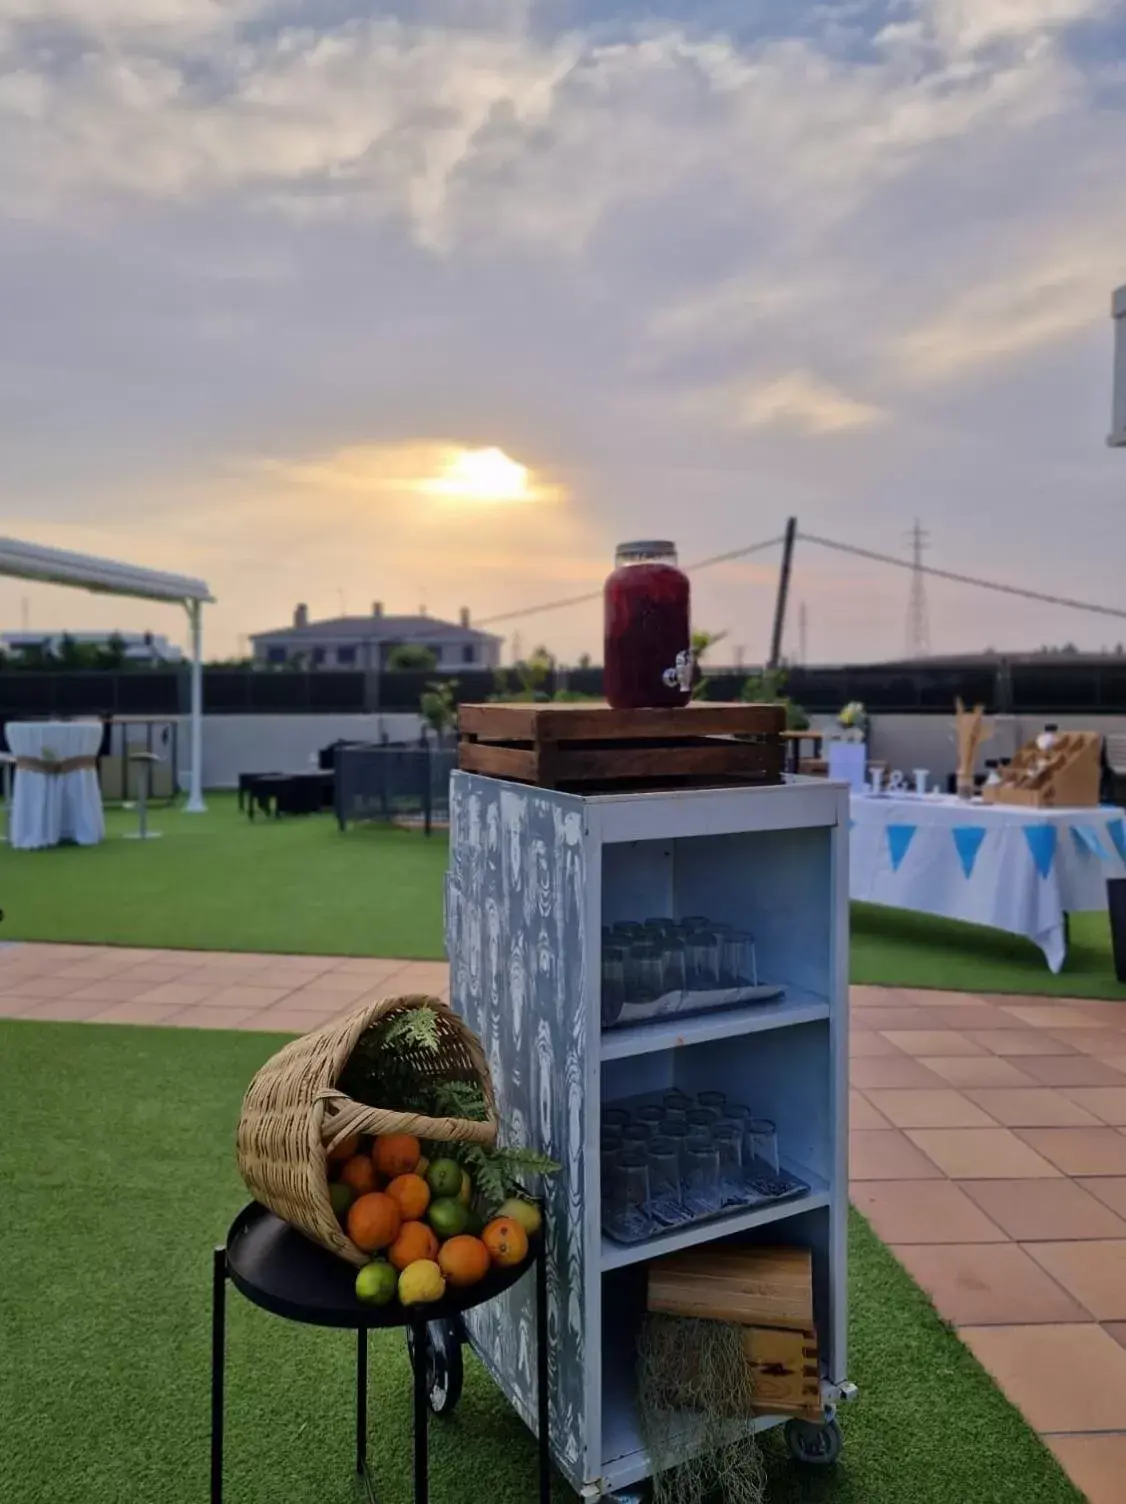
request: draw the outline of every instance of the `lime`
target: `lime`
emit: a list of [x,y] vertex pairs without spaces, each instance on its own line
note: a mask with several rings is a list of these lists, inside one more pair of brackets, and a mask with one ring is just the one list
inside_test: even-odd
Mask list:
[[352,1187],[341,1182],[336,1182],[329,1185],[329,1191],[330,1201],[334,1212],[338,1219],[344,1219],[356,1195]]
[[458,1193],[458,1197],[464,1206],[470,1206],[472,1199],[472,1181],[467,1171],[463,1170],[460,1188]]
[[433,1201],[428,1210],[427,1219],[439,1238],[444,1240],[464,1233],[469,1219],[469,1210],[455,1197],[445,1197]]
[[462,1167],[455,1161],[449,1158],[432,1161],[427,1172],[426,1178],[434,1197],[456,1197],[460,1193],[462,1185]]
[[375,1260],[361,1268],[357,1274],[355,1286],[357,1298],[363,1303],[382,1306],[387,1304],[394,1298],[398,1284],[398,1272],[391,1264],[384,1260]]

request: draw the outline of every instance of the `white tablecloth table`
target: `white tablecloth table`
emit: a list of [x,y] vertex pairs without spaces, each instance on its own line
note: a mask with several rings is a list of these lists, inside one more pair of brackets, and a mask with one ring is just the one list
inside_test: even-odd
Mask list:
[[[95,845],[104,838],[104,820],[98,775],[93,761],[100,749],[103,731],[98,722],[11,722],[5,729],[9,750],[17,757],[10,827],[10,842],[15,849],[38,849],[69,841],[82,845]],[[25,766],[26,761],[35,764],[63,764],[65,771],[48,771],[42,766]],[[71,759],[91,760],[88,766],[65,769]]]
[[1040,946],[1053,973],[1061,969],[1066,953],[1066,914],[1107,908],[1106,881],[1126,876],[1126,814],[1114,807],[1052,810],[968,802],[950,796],[876,796],[854,793],[851,798],[850,895],[853,899],[962,920],[1026,936]]

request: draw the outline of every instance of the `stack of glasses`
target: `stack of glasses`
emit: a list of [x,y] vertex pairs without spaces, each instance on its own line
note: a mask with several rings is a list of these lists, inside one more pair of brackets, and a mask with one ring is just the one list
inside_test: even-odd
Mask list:
[[601,1149],[603,1227],[616,1240],[633,1244],[666,1230],[716,1216],[722,1212],[800,1193],[809,1188],[780,1168],[775,1123],[754,1117],[745,1105],[729,1102],[722,1091],[705,1091],[694,1097],[675,1089],[656,1100],[629,1107],[613,1106],[603,1109]]
[[602,930],[602,1018],[604,1027],[614,1023],[625,1004],[650,1002],[669,993],[702,992],[758,986],[754,937],[730,925],[695,916],[685,919],[652,918],[644,921],[620,921]]

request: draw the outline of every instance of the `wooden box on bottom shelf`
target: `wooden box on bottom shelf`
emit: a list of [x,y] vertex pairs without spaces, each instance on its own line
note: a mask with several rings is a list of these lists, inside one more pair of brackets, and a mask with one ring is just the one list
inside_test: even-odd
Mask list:
[[[742,1351],[750,1370],[750,1415],[786,1415],[818,1420],[822,1415],[818,1345],[813,1315],[812,1254],[808,1248],[723,1245],[708,1247],[654,1261],[649,1270],[647,1303],[650,1313],[699,1321],[715,1321],[740,1326]],[[686,1327],[682,1371],[670,1377],[669,1396],[673,1403],[690,1408],[696,1364],[691,1329]],[[732,1413],[743,1413],[748,1408],[732,1398]]]

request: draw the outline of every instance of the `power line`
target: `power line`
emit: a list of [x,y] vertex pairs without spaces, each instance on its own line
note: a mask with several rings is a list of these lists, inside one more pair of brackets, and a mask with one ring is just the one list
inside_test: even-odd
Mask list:
[[[595,590],[578,595],[516,609],[479,619],[474,625],[482,628],[540,613],[585,604],[602,599],[603,591],[601,586]],[[755,544],[718,554],[685,566],[685,572],[691,573],[758,553],[779,545],[783,540],[781,536]]]
[[923,574],[1046,604],[1070,608],[1115,618],[1126,619],[1126,609],[1107,606],[1054,595],[925,565],[916,566],[914,561],[801,532],[800,536],[804,541],[858,557],[908,570],[919,567]]

